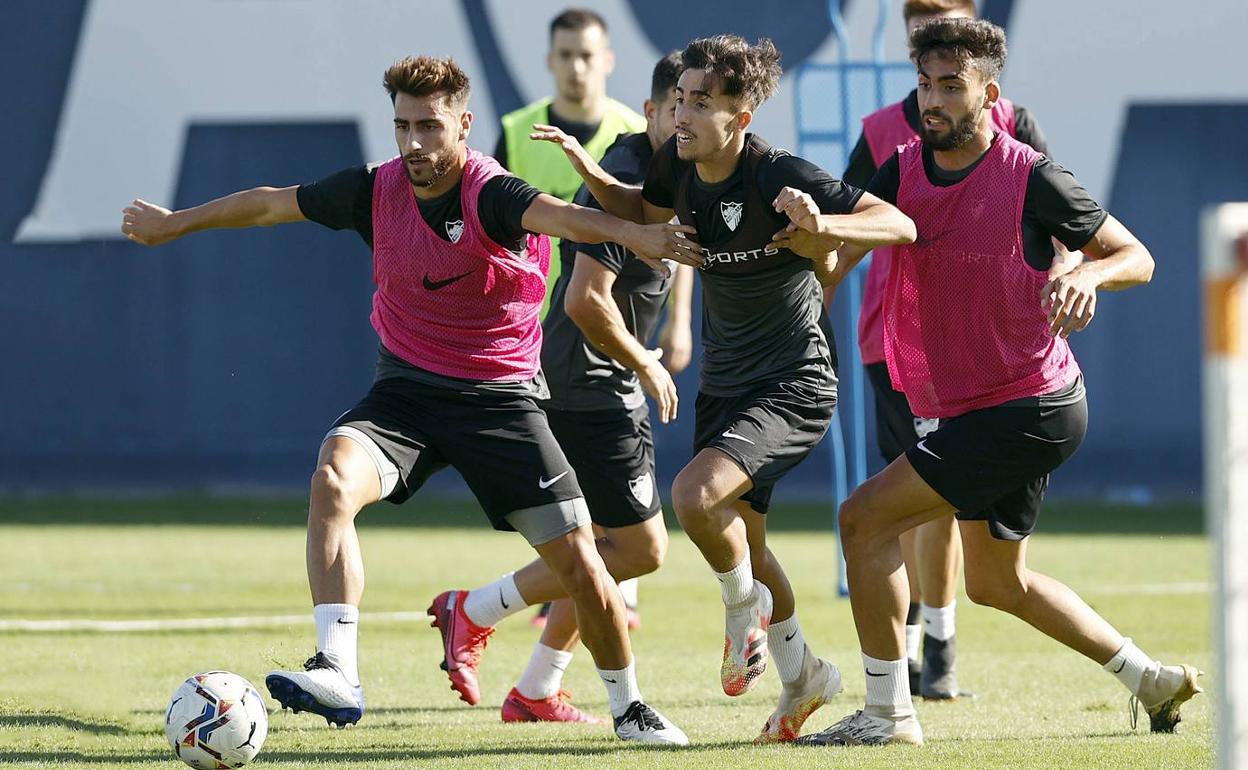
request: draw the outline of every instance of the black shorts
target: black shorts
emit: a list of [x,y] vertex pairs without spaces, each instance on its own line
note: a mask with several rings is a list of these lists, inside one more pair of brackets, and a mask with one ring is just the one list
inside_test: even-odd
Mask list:
[[917,418],[912,414],[905,394],[893,388],[889,372],[885,363],[880,362],[866,365],[866,371],[874,393],[878,449],[886,462],[890,463],[902,455],[923,436],[935,429],[937,420]]
[[737,462],[753,481],[753,487],[741,496],[756,512],[767,513],[774,484],[807,456],[827,432],[836,403],[836,395],[823,393],[813,384],[795,381],[773,383],[739,396],[713,396],[699,392],[695,407],[695,454],[708,446],[719,450]]
[[906,456],[921,478],[958,510],[958,520],[987,520],[993,538],[1019,541],[1032,533],[1048,483],[1048,474],[1072,456],[1083,440],[1087,427],[1087,399],[1080,398],[1076,403],[1063,406],[1034,407],[1005,405],[978,410],[939,422],[939,427],[906,451]]
[[545,414],[533,399],[525,396],[477,391],[466,393],[400,378],[377,380],[364,398],[335,422],[333,427],[347,426],[366,434],[398,470],[397,485],[384,499],[397,505],[412,495],[433,473],[449,465],[455,468],[469,485],[495,529],[510,531],[517,529],[506,519],[510,513],[566,501],[579,500],[582,496],[575,473],[552,434]]
[[661,512],[661,499],[655,479],[655,457],[648,408],[643,405],[636,409],[577,411],[545,409],[551,429],[569,459],[582,489],[594,524],[608,528],[626,527],[646,521]]

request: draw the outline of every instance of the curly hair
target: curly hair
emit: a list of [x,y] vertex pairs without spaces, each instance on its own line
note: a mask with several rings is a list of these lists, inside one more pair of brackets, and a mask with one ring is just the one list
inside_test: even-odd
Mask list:
[[383,85],[393,101],[400,92],[416,97],[424,97],[439,93],[445,93],[448,102],[460,108],[466,107],[470,93],[470,82],[468,77],[452,58],[442,59],[425,56],[405,58],[397,61],[386,70],[383,80]]
[[906,22],[917,16],[931,16],[954,11],[961,11],[967,13],[972,17],[976,15],[976,5],[974,0],[906,0],[902,6],[903,18]]
[[755,109],[776,92],[782,72],[779,51],[769,38],[760,38],[753,46],[737,35],[722,34],[711,37],[695,39],[688,44],[682,55],[684,68],[705,70],[715,76],[724,94],[733,97]]
[[934,20],[917,28],[911,36],[910,43],[913,61],[920,68],[926,59],[933,54],[976,67],[989,81],[999,78],[1008,54],[1004,29],[988,21],[959,18]]

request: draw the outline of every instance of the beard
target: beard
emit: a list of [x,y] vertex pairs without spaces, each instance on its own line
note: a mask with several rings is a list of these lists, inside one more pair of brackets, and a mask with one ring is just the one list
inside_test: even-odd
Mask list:
[[430,176],[426,179],[422,180],[416,178],[408,167],[409,182],[415,187],[424,188],[432,187],[447,174],[454,162],[454,155],[450,151],[440,155],[432,157],[431,170]]
[[977,116],[973,113],[956,122],[943,112],[934,110],[924,114],[944,120],[951,127],[944,136],[938,136],[924,126],[923,141],[932,149],[938,151],[946,151],[958,149],[973,139],[977,130]]

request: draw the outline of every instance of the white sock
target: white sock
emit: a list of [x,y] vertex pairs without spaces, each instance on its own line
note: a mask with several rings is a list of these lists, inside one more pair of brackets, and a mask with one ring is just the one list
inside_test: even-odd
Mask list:
[[627,608],[636,609],[638,604],[638,578],[630,578],[619,582],[619,588],[625,604]]
[[905,642],[907,659],[917,662],[919,658],[919,654],[921,634],[921,625],[917,624],[909,624],[905,626]]
[[714,572],[715,576],[721,585],[721,593],[725,604],[730,606],[741,604],[751,597],[754,586],[750,556],[747,548],[745,556],[739,564],[727,572],[722,573]]
[[1146,669],[1156,663],[1136,646],[1130,638],[1125,638],[1122,646],[1116,654],[1103,666],[1104,670],[1114,675],[1134,695],[1138,695],[1143,675]]
[[794,682],[800,678],[806,652],[806,643],[796,613],[784,621],[772,623],[767,630],[769,651],[782,683],[786,684]]
[[875,659],[863,653],[862,657],[866,676],[866,705],[870,707],[880,707],[894,713],[914,710],[909,687],[908,661],[904,658],[894,661],[886,661]]
[[515,687],[524,697],[534,700],[542,700],[550,698],[558,693],[564,673],[574,656],[573,652],[554,649],[539,642],[535,646],[526,669]]
[[314,618],[317,630],[317,647],[332,664],[342,672],[352,686],[359,686],[357,647],[359,612],[358,606],[347,604],[320,604],[313,607]]
[[518,612],[528,606],[519,592],[512,572],[485,586],[469,591],[464,603],[464,610],[469,619],[475,624],[482,627],[493,627],[505,618]]
[[955,615],[956,599],[945,607],[933,607],[923,603],[921,610],[925,627],[925,633],[939,641],[946,641],[955,635],[956,631]]
[[611,670],[597,669],[598,674],[602,679],[607,690],[610,708],[613,717],[621,717],[633,702],[642,700],[639,687],[636,678],[634,661],[630,663],[626,668],[618,670]]

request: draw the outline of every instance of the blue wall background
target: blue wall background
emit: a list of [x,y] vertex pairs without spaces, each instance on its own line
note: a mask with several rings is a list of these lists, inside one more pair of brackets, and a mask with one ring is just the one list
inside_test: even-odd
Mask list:
[[[0,68],[12,74],[5,95],[13,117],[0,122],[0,142],[7,154],[0,192],[0,490],[302,487],[327,424],[359,398],[369,386],[376,342],[367,320],[371,290],[370,255],[356,236],[304,224],[257,231],[204,233],[155,250],[115,240],[53,245],[14,244],[13,233],[31,206],[48,163],[83,14],[82,3],[23,1],[7,4],[0,39]],[[1197,220],[1203,204],[1248,197],[1248,154],[1222,150],[1243,140],[1247,104],[1139,104],[1132,108],[1123,133],[1108,206],[1151,247],[1160,264],[1152,287],[1101,300],[1099,320],[1075,344],[1087,376],[1093,419],[1089,440],[1056,484],[1057,492],[1199,494],[1201,480],[1199,300]],[[356,125],[343,123],[243,125],[217,122],[194,125],[189,131],[174,203],[183,207],[257,184],[298,184],[364,160]],[[658,46],[666,48],[729,17],[739,32],[776,36],[791,69],[822,44],[829,31],[822,2],[798,3],[782,25],[696,3],[671,11],[671,4],[634,0],[634,13]],[[694,367],[677,379],[683,395],[681,420],[658,430],[661,484],[666,485],[689,455],[696,374]],[[827,441],[785,484],[790,495],[821,495],[830,489]],[[515,84],[501,73],[474,97],[493,100],[501,112],[520,100]],[[486,30],[475,37],[485,67],[505,66]],[[1009,19],[1012,2],[994,2],[988,10],[999,22]],[[483,3],[463,0],[469,18],[486,13]],[[436,481],[444,490],[463,489],[449,472]],[[682,17],[664,26],[661,12]],[[839,332],[842,358],[852,352]]]

